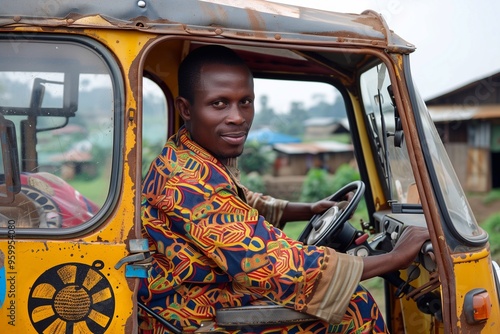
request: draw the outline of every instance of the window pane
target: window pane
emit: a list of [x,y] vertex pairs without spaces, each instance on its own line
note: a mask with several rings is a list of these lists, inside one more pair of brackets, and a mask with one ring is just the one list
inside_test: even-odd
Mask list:
[[13,203],[0,205],[0,227],[7,227],[7,220],[14,220],[18,228],[67,228],[79,225],[91,219],[100,209],[108,196],[111,174],[111,161],[113,154],[114,93],[110,70],[97,51],[76,43],[21,39],[18,44],[7,40],[0,41],[0,113],[15,125],[22,185],[20,193],[16,194]]
[[168,119],[167,115],[168,110],[166,97],[164,91],[152,80],[144,76],[143,81],[143,125],[142,170],[142,176],[145,176],[151,163],[154,159],[161,151],[166,141],[168,134]]

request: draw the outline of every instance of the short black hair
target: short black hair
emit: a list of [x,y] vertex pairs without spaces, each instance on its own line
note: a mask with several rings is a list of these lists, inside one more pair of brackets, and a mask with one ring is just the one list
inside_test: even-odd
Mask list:
[[[248,67],[244,60],[231,49],[220,45],[208,45],[200,47],[189,53],[179,66],[178,79],[179,96],[183,97],[191,103],[194,103],[194,89],[199,83],[201,70],[204,65],[211,64],[222,64],[227,65]],[[249,72],[251,74],[250,69]]]

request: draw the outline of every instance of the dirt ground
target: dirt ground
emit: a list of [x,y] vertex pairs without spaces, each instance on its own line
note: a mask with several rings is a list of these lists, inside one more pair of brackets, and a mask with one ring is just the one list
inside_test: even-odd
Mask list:
[[485,195],[477,194],[468,195],[468,200],[477,222],[481,224],[490,216],[495,213],[500,213],[500,199],[489,203],[485,203]]

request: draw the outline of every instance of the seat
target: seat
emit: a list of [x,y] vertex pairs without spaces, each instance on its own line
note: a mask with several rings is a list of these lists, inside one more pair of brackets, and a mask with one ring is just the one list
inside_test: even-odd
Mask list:
[[299,312],[279,305],[250,305],[246,306],[228,308],[224,308],[217,310],[216,319],[217,325],[229,330],[246,328],[254,326],[265,327],[265,326],[282,325],[290,325],[298,323],[313,321],[317,321],[319,319],[309,314]]

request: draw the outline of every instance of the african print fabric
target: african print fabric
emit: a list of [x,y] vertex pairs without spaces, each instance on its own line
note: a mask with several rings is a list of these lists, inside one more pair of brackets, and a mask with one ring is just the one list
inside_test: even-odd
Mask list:
[[[323,247],[306,246],[288,237],[280,230],[269,224],[257,210],[246,203],[242,189],[237,186],[224,165],[191,140],[184,127],[168,141],[162,152],[152,164],[143,184],[142,214],[143,218],[143,231],[150,243],[153,260],[149,278],[142,280],[137,298],[162,317],[185,332],[195,331],[203,321],[214,320],[217,308],[247,305],[263,300],[317,316],[320,320],[311,323],[271,329],[244,329],[239,333],[327,333],[328,323],[340,323],[341,328],[362,328],[368,322],[358,316],[357,308],[366,306],[351,306],[365,303],[369,307],[376,306],[368,314],[379,314],[377,306],[358,285],[362,267],[362,261]],[[142,333],[169,333],[157,321],[141,312],[140,329]],[[352,314],[347,320],[345,310],[353,308]],[[357,288],[355,297],[364,303],[353,302],[352,295]],[[322,310],[322,305],[328,305],[329,311]],[[222,329],[215,329],[215,332],[228,333]],[[369,323],[373,322],[373,317],[369,316]]]

